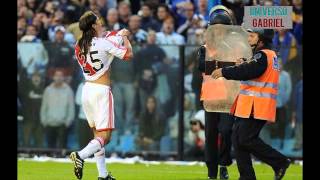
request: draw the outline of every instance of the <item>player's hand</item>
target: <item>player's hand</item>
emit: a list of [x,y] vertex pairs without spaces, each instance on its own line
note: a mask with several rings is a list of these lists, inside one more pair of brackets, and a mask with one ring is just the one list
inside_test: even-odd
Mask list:
[[236,65],[238,65],[242,64],[245,60],[244,58],[240,58],[236,60]]
[[131,34],[130,31],[124,28],[123,30],[122,28],[120,35],[123,36],[129,36]]
[[222,72],[222,68],[221,68],[214,70],[211,75],[211,76],[213,79],[217,79],[221,77],[223,77]]

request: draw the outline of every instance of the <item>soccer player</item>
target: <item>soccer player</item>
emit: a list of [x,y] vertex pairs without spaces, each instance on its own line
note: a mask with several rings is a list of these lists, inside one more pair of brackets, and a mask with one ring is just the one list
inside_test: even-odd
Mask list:
[[109,39],[105,35],[103,38],[104,28],[100,20],[92,11],[88,11],[80,17],[79,24],[80,29],[82,32],[82,36],[75,46],[75,52],[77,60],[82,69],[86,81],[82,90],[82,104],[89,126],[93,129],[94,138],[90,141],[86,147],[79,151],[70,153],[70,157],[74,164],[74,173],[78,179],[82,179],[83,172],[84,160],[94,154],[96,161],[99,174],[98,180],[114,180],[115,178],[106,170],[105,161],[105,151],[104,146],[110,141],[112,131],[115,127],[114,120],[113,96],[110,87],[110,65],[114,57],[115,56],[121,59],[126,60],[131,59],[133,55],[131,45],[128,39],[129,31],[125,29],[122,30],[120,36],[123,40],[123,45]]

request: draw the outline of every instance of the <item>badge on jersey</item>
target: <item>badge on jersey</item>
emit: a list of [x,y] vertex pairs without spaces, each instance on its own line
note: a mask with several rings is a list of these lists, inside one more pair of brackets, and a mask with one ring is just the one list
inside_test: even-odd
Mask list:
[[252,61],[258,62],[256,61],[262,57],[262,55],[259,51],[259,53],[255,54],[251,60]]
[[279,71],[280,71],[279,62],[277,56],[274,56],[273,59],[273,69]]
[[254,55],[254,59],[260,59],[262,56],[262,54],[260,53],[258,53]]

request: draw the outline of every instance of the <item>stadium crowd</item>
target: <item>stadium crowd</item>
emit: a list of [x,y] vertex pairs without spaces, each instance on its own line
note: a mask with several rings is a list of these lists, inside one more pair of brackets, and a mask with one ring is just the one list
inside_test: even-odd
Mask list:
[[[277,123],[266,127],[263,134],[264,138],[278,139],[280,143],[278,149],[283,149],[286,139],[294,139],[293,150],[300,151],[302,147],[302,28],[303,21],[302,8],[302,0],[224,0],[220,1],[194,0],[131,0],[17,0],[17,50],[18,69],[17,73],[18,83],[18,117],[19,147],[63,148],[76,149],[88,143],[91,133],[86,121],[81,105],[81,91],[83,84],[82,72],[74,56],[74,45],[81,35],[77,20],[84,12],[90,10],[96,13],[104,23],[106,30],[111,31],[126,28],[131,32],[130,38],[134,51],[134,58],[129,63],[115,58],[111,67],[112,90],[115,102],[115,108],[116,130],[111,143],[107,146],[108,150],[122,152],[146,150],[155,151],[176,151],[178,133],[179,77],[180,60],[185,59],[184,89],[184,116],[186,152],[188,156],[197,158],[203,154],[203,120],[201,114],[202,108],[199,101],[199,74],[196,63],[197,48],[204,42],[203,35],[207,25],[209,11],[216,3],[221,3],[231,9],[236,16],[238,25],[242,23],[244,5],[293,5],[293,29],[287,30],[277,30],[273,42],[274,46],[282,63],[277,109]],[[183,48],[185,58],[180,57]]]

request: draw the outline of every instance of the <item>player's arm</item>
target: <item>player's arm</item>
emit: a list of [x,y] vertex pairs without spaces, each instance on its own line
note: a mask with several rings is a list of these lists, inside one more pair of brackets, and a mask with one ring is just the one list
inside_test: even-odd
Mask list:
[[124,46],[127,50],[123,58],[124,60],[128,60],[132,58],[133,56],[133,54],[132,47],[127,35],[125,35],[124,37],[123,35]]
[[237,66],[233,66],[222,68],[222,76],[229,80],[248,80],[256,78],[262,75],[267,68],[268,64],[266,53],[260,52],[256,54],[252,61],[248,62],[245,62]]
[[129,30],[127,34],[125,30],[123,30],[123,32],[121,35],[123,39],[123,45],[118,44],[105,38],[100,41],[101,42],[100,46],[108,53],[113,54],[111,55],[115,56],[120,59],[127,60],[131,59],[133,55],[132,50],[131,44],[127,37],[128,33],[129,35]]

